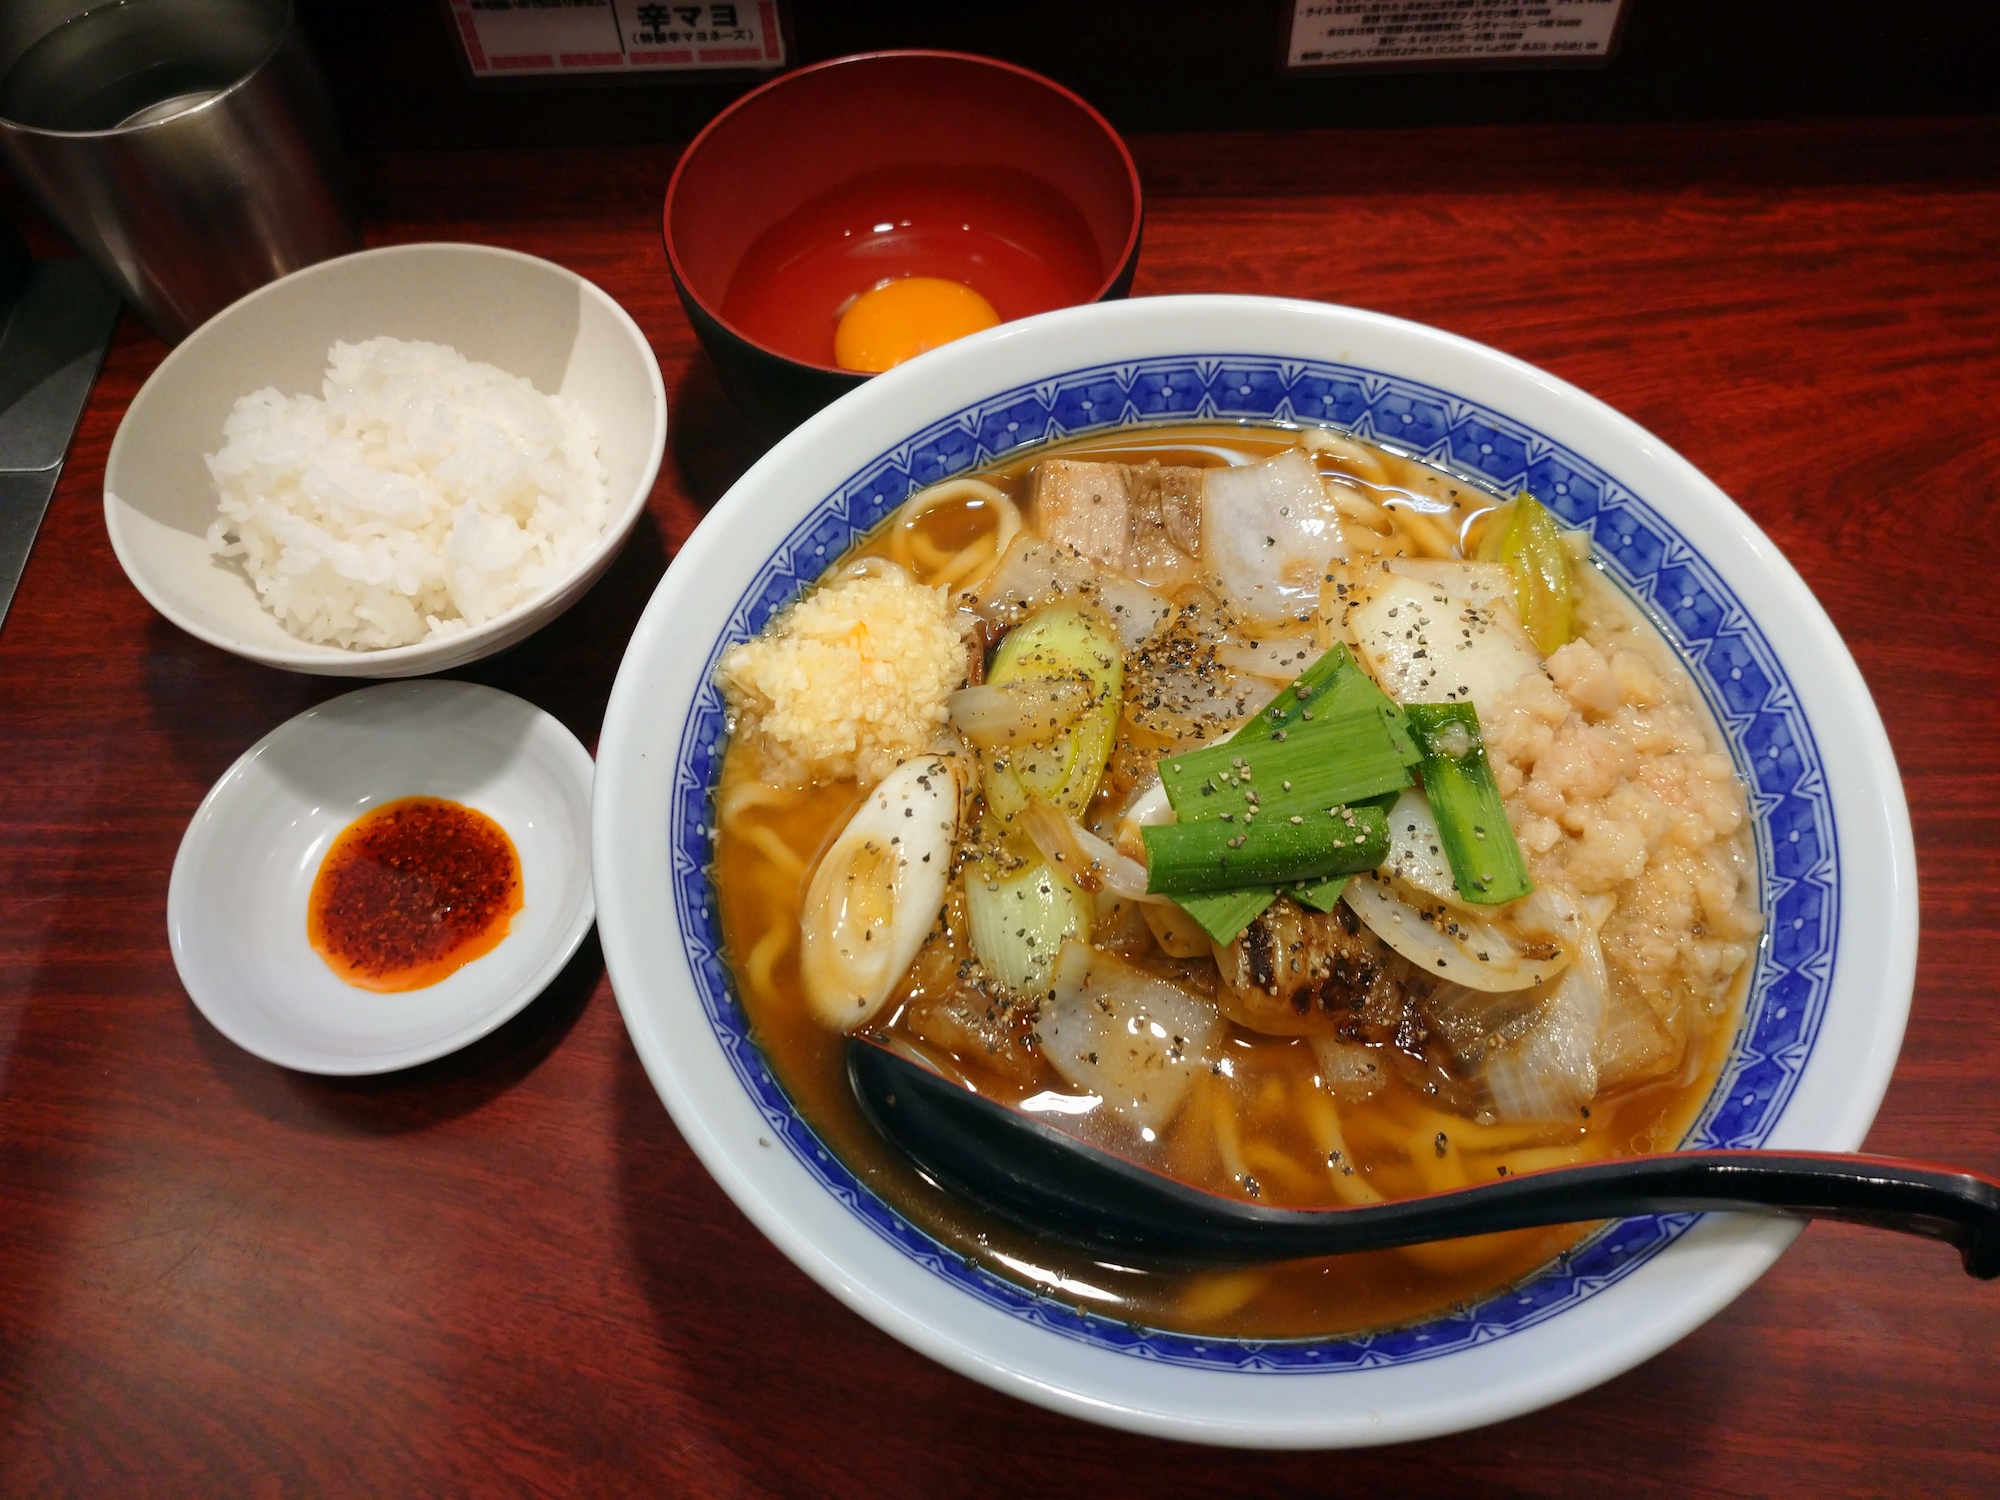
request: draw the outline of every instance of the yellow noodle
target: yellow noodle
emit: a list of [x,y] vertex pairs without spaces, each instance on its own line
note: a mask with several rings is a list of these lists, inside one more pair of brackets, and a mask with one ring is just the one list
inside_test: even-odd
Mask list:
[[1239,1180],[1248,1174],[1241,1152],[1234,1111],[1226,1107],[1212,1109],[1211,1125],[1216,1146],[1226,1171],[1231,1177]]
[[1020,510],[1011,497],[995,485],[977,479],[959,478],[936,484],[911,497],[902,508],[891,534],[908,534],[916,520],[932,508],[945,503],[976,501],[996,514],[996,527],[990,556],[974,560],[961,574],[954,569],[947,575],[930,581],[935,585],[974,589],[991,572],[1023,526]]
[[1510,1173],[1525,1173],[1573,1164],[1597,1155],[1584,1144],[1578,1143],[1573,1145],[1544,1147],[1514,1152],[1507,1157],[1507,1165]]
[[761,997],[771,997],[777,992],[772,970],[791,945],[796,923],[782,918],[766,931],[751,948],[744,961],[743,972],[755,992]]
[[1395,507],[1395,517],[1399,530],[1425,556],[1448,559],[1456,555],[1455,544],[1449,532],[1431,515],[1403,507]]
[[1344,518],[1350,519],[1378,535],[1386,534],[1393,526],[1393,519],[1382,506],[1346,485],[1334,485],[1331,490],[1337,512]]
[[962,549],[951,563],[929,581],[934,587],[953,588],[977,573],[982,580],[998,560],[997,538],[985,538]]
[[1321,1090],[1311,1088],[1305,1095],[1305,1117],[1317,1143],[1326,1156],[1334,1191],[1345,1203],[1356,1204],[1384,1201],[1382,1195],[1353,1163],[1343,1133],[1338,1111],[1333,1099]]
[[1506,1252],[1510,1247],[1510,1237],[1506,1235],[1488,1235],[1402,1247],[1398,1254],[1433,1272],[1447,1274],[1463,1273]]
[[769,826],[753,823],[745,823],[735,831],[746,841],[763,853],[768,861],[786,878],[794,881],[805,875],[806,862]]
[[918,571],[919,582],[935,584],[938,580],[933,576],[937,571],[952,565],[960,555],[959,551],[942,548],[925,536],[905,529],[898,530],[909,538],[908,549],[914,561],[913,568]]
[[1467,1185],[1469,1180],[1464,1160],[1448,1133],[1443,1133],[1446,1144],[1441,1152],[1437,1146],[1438,1133],[1434,1133],[1427,1138],[1411,1142],[1409,1155],[1425,1185],[1426,1192],[1442,1192]]
[[938,505],[954,501],[977,500],[999,507],[1012,507],[1013,502],[1003,489],[986,481],[968,477],[960,477],[940,482],[920,491],[905,501],[898,517],[899,524],[906,527],[927,511]]
[[805,794],[804,790],[776,787],[747,776],[724,786],[719,799],[718,821],[734,833],[736,821],[742,813],[757,807],[788,808],[796,805]]
[[1350,555],[1353,559],[1400,555],[1408,550],[1410,544],[1393,526],[1385,532],[1379,532],[1363,526],[1344,527],[1343,534],[1348,543]]
[[1288,1195],[1310,1193],[1317,1183],[1303,1173],[1299,1164],[1271,1142],[1259,1140],[1245,1142],[1242,1148],[1245,1164],[1267,1194],[1272,1187],[1282,1187],[1288,1190]]
[[1390,481],[1387,469],[1378,456],[1358,443],[1323,428],[1306,428],[1301,433],[1301,443],[1308,451],[1324,455],[1332,460],[1341,470],[1378,485],[1386,486]]
[[1526,1145],[1547,1143],[1551,1138],[1574,1132],[1577,1127],[1553,1122],[1482,1123],[1434,1109],[1418,1108],[1414,1127],[1432,1139],[1437,1132],[1445,1132],[1455,1146],[1470,1152],[1488,1153],[1513,1150]]
[[1253,1101],[1253,1110],[1258,1115],[1267,1118],[1275,1117],[1281,1120],[1290,1118],[1288,1092],[1284,1080],[1278,1077],[1271,1077],[1266,1079],[1258,1089]]
[[1246,1306],[1262,1289],[1268,1279],[1268,1273],[1260,1271],[1233,1271],[1215,1273],[1198,1278],[1180,1297],[1181,1316],[1197,1323],[1209,1323],[1228,1316]]

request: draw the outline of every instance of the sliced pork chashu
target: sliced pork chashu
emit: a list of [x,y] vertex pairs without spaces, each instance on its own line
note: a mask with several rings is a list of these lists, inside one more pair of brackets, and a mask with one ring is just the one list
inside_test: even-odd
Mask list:
[[1066,546],[1110,568],[1156,587],[1191,578],[1200,538],[1201,470],[1186,466],[1134,465],[1050,458],[1035,466],[1030,481],[1030,504],[1037,528],[1047,540]]

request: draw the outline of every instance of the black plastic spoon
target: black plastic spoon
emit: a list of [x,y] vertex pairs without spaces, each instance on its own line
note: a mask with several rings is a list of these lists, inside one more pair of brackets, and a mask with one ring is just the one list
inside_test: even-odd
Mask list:
[[1202,1191],[1088,1145],[1021,1111],[1000,1104],[881,1046],[857,1038],[848,1043],[848,1069],[856,1098],[876,1128],[938,1182],[1020,1225],[1091,1251],[1180,1264],[1249,1264],[1380,1249],[1516,1229],[1659,1213],[1745,1211],[1862,1223],[1941,1240],[1958,1247],[1968,1273],[1986,1280],[2000,1276],[2000,1182],[1953,1169],[1858,1155],[1749,1151],[1676,1152],[1553,1169],[1398,1202],[1315,1210],[1270,1209]]

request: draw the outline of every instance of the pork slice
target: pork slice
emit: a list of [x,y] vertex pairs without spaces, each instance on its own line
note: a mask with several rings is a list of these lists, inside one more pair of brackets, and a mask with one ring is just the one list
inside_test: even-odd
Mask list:
[[1146,582],[1163,585],[1192,575],[1192,563],[1199,551],[1201,519],[1202,471],[1190,466],[1164,466],[1155,461],[1126,468],[1126,482],[1131,501],[1131,571]]
[[1037,529],[1044,538],[1120,571],[1129,571],[1131,558],[1132,508],[1124,465],[1048,458],[1035,466],[1032,473],[1030,501]]

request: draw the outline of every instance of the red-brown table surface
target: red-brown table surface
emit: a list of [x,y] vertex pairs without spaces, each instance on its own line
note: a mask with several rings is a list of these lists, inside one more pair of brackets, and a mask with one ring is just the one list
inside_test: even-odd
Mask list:
[[[259,669],[190,639],[154,615],[119,573],[100,520],[101,471],[121,413],[165,349],[128,320],[120,329],[0,642],[0,1492],[529,1492],[1262,1494],[1283,1492],[2000,1493],[2000,1288],[1970,1281],[1942,1246],[1817,1225],[1741,1300],[1672,1350],[1585,1396],[1504,1426],[1424,1444],[1336,1456],[1230,1453],[1120,1435],[1014,1402],[925,1361],[842,1308],[754,1232],[692,1157],[646,1082],[591,942],[546,996],[486,1042],[408,1074],[340,1083],[268,1067],[219,1038],[185,998],[168,955],[163,904],[177,841],[200,796],[246,746],[291,715],[352,685]],[[1627,412],[1710,474],[1778,541],[1831,613],[1876,695],[1906,778],[1922,877],[1923,944],[1908,1039],[1868,1147],[2000,1172],[2000,708],[2000,483],[2000,125],[1943,122],[1140,138],[1150,209],[1137,293],[1225,290],[1340,300],[1443,326],[1542,365]],[[524,694],[592,744],[626,637],[676,547],[758,450],[721,396],[671,291],[656,226],[670,149],[378,158],[360,163],[370,242],[465,238],[509,245],[566,263],[621,299],[653,341],[671,394],[670,451],[647,516],[609,576],[575,610],[510,655],[461,674]]]

